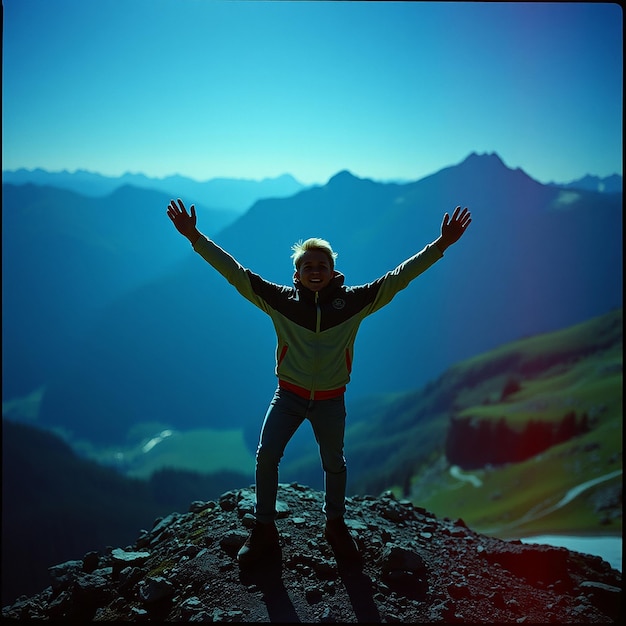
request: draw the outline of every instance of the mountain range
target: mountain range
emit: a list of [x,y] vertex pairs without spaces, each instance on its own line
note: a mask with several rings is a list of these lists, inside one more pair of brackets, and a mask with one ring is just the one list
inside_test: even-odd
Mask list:
[[205,181],[201,181],[178,175],[157,178],[135,173],[127,173],[119,177],[106,176],[85,170],[52,172],[39,168],[31,170],[23,168],[15,170],[3,170],[2,175],[3,183],[19,185],[30,184],[66,189],[89,197],[105,197],[120,187],[130,186],[163,192],[168,195],[192,197],[196,203],[219,211],[239,213],[245,212],[257,199],[265,197],[283,197],[292,195],[305,187],[291,175],[285,174],[278,177],[259,180],[224,178],[213,178]]
[[[239,296],[175,231],[164,213],[171,194],[128,186],[98,200],[64,190],[4,183],[3,188],[3,383],[10,399],[45,386],[38,420],[45,427],[60,427],[72,436],[110,444],[123,440],[138,423],[191,429],[244,427],[252,450],[275,383],[273,373],[275,340],[270,320]],[[460,163],[412,183],[379,183],[341,171],[324,184],[301,189],[291,196],[259,199],[236,220],[216,229],[210,210],[199,211],[199,228],[248,267],[276,283],[291,283],[290,246],[298,239],[316,235],[329,239],[339,254],[337,265],[349,285],[372,281],[438,237],[442,214],[461,204],[472,209],[473,222],[465,237],[385,308],[362,324],[347,403],[356,403],[369,395],[419,388],[455,362],[519,338],[568,326],[622,306],[622,194],[540,184],[521,170],[508,168],[497,154],[473,154]],[[176,193],[190,205],[196,198]],[[31,201],[41,193],[35,212]],[[122,240],[115,252],[106,248]]]
[[[2,240],[3,346],[3,395],[10,398],[44,384],[50,372],[59,368],[61,359],[70,352],[90,326],[96,314],[124,294],[164,275],[188,254],[185,246],[171,246],[171,232],[163,228],[164,207],[169,201],[170,196],[158,191],[122,186],[103,198],[87,197],[65,189],[31,184],[19,185],[3,184]],[[216,233],[237,216],[231,212],[214,210],[198,205],[198,212],[209,233]],[[148,241],[152,252],[144,254]]]
[[[20,185],[31,183],[42,186],[52,186],[70,190],[84,195],[98,197],[107,195],[119,187],[127,185],[163,191],[167,193],[194,197],[197,203],[229,211],[244,212],[259,198],[268,197],[288,197],[307,187],[289,174],[259,180],[241,179],[220,177],[202,181],[179,175],[168,176],[161,178],[151,177],[138,173],[126,173],[118,177],[104,176],[98,173],[84,170],[52,172],[39,168],[31,169],[21,168],[14,170],[3,170],[2,179],[4,183]],[[587,175],[569,182],[550,182],[552,186],[605,193],[622,193],[622,177],[617,174],[604,177]],[[397,182],[407,183],[411,181],[402,180]]]
[[[193,434],[198,429],[244,429],[251,454],[274,386],[274,336],[270,322],[199,258],[166,218],[165,209],[172,195],[197,204],[200,229],[244,263],[270,280],[291,282],[290,245],[297,239],[317,234],[330,240],[339,252],[337,266],[350,285],[373,280],[437,237],[442,214],[460,203],[472,209],[473,222],[464,238],[378,314],[365,321],[357,341],[354,377],[347,393],[351,491],[371,493],[395,484],[416,502],[436,502],[447,483],[464,515],[494,507],[494,488],[459,487],[442,465],[422,461],[445,439],[446,421],[437,419],[444,405],[476,416],[503,405],[514,418],[525,401],[503,395],[512,375],[535,405],[551,394],[570,403],[576,381],[552,389],[542,377],[528,382],[524,360],[511,368],[508,349],[493,352],[502,362],[473,357],[508,342],[567,327],[622,307],[622,193],[615,190],[538,183],[521,170],[508,168],[497,154],[470,155],[463,162],[411,183],[379,183],[341,171],[323,185],[298,189],[286,197],[257,195],[247,210],[221,210],[177,189],[163,191],[125,184],[102,194],[86,194],[57,185],[3,183],[3,418],[28,398],[30,415],[11,415],[38,428],[18,426],[3,419],[3,557],[9,554],[16,598],[19,586],[33,580],[32,564],[38,559],[43,588],[47,564],[107,545],[126,545],[143,520],[181,508],[180,500],[213,497],[214,491],[253,481],[251,466],[209,477],[174,471],[159,472],[141,482],[86,462],[41,428],[59,431],[66,440],[112,447],[169,428]],[[541,475],[556,476],[554,458],[576,463],[580,482],[597,476],[589,469],[593,463],[610,472],[621,465],[621,454],[612,453],[622,439],[605,425],[621,424],[614,393],[609,401],[586,398],[603,416],[586,437],[527,462]],[[293,441],[280,468],[313,486],[321,482],[320,464],[307,431],[307,445]],[[596,371],[603,393],[622,367],[606,357],[586,360],[575,340],[560,361]],[[621,312],[594,321],[585,332],[602,355],[609,335],[615,348],[621,335]],[[595,507],[605,514],[607,497],[621,510],[620,476],[594,489]],[[537,341],[555,353],[551,334]],[[514,478],[537,489],[542,481],[523,481],[521,470]],[[501,494],[515,491],[502,478]],[[621,514],[604,529],[615,529]],[[487,468],[492,481],[501,473]],[[497,395],[484,406],[482,396]],[[206,454],[218,456],[207,444]]]
[[602,177],[587,175],[579,179],[566,183],[549,183],[558,187],[591,191],[596,191],[602,193],[622,193],[622,178],[619,174],[614,174],[606,177]]

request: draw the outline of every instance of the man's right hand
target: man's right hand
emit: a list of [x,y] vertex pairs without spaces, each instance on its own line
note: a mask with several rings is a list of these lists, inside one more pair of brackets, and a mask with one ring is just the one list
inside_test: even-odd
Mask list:
[[167,214],[178,231],[190,241],[193,245],[201,235],[196,227],[197,217],[196,219],[195,205],[191,204],[189,215],[181,199],[177,201],[171,200],[167,210]]

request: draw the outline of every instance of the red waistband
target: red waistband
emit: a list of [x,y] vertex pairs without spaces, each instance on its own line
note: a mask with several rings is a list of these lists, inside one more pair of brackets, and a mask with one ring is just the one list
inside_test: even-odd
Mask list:
[[338,397],[344,393],[346,388],[345,385],[340,388],[329,390],[318,390],[313,392],[307,389],[286,381],[279,379],[279,387],[292,392],[303,398],[315,400],[324,400]]

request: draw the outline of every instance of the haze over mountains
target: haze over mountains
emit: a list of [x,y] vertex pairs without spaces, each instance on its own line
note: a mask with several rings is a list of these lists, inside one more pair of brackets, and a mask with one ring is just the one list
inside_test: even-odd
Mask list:
[[[219,177],[201,181],[178,175],[167,176],[162,178],[149,177],[140,173],[126,173],[119,177],[106,176],[85,170],[52,172],[39,168],[31,169],[21,168],[16,170],[3,170],[2,175],[3,183],[21,185],[30,183],[42,186],[51,186],[70,190],[87,196],[100,197],[107,195],[119,187],[127,185],[163,191],[169,194],[195,198],[195,202],[219,210],[232,211],[238,213],[245,212],[257,199],[265,197],[288,197],[307,187],[289,174],[260,180],[238,179]],[[588,175],[569,182],[550,182],[552,186],[608,193],[622,192],[622,177],[617,174],[605,177]],[[387,181],[407,183],[412,181]]]
[[41,169],[20,169],[2,172],[3,182],[19,185],[31,183],[42,186],[52,186],[70,190],[90,197],[104,197],[120,187],[128,185],[141,188],[162,191],[169,195],[175,195],[194,198],[195,205],[202,205],[216,211],[231,212],[237,214],[244,212],[259,198],[268,197],[283,197],[291,195],[303,189],[304,185],[288,174],[273,178],[267,178],[259,181],[243,179],[215,178],[205,181],[199,181],[178,175],[161,178],[151,178],[141,174],[127,173],[119,177],[110,177],[83,170],[55,172],[51,172]]
[[137,424],[154,423],[179,429],[244,427],[253,443],[276,382],[273,374],[275,339],[270,320],[246,301],[192,250],[167,219],[164,210],[172,193],[198,206],[199,228],[248,267],[274,282],[291,283],[290,245],[298,239],[316,235],[330,240],[339,254],[337,265],[349,285],[372,281],[438,237],[442,214],[460,204],[471,208],[474,221],[465,237],[384,309],[364,322],[357,341],[353,376],[347,402],[375,393],[414,389],[437,377],[449,364],[521,337],[564,327],[622,306],[622,194],[537,183],[521,170],[508,168],[496,154],[470,155],[464,162],[412,183],[379,183],[341,171],[325,185],[299,189],[289,196],[260,199],[236,220],[220,224],[220,215],[190,195],[127,186],[99,199],[52,187],[8,184],[3,172],[3,393],[5,400],[45,387],[39,420],[43,426],[61,426],[74,436],[100,442],[121,442]]

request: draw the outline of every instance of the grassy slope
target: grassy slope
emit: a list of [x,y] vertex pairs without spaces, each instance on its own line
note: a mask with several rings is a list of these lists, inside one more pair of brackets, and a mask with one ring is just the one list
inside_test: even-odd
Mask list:
[[[441,516],[462,517],[473,529],[506,538],[543,533],[621,533],[621,517],[612,517],[609,510],[601,511],[600,500],[613,497],[614,509],[621,509],[622,429],[622,310],[565,330],[524,340],[457,365],[457,375],[475,383],[460,389],[455,402],[457,415],[481,419],[506,419],[508,423],[519,427],[529,420],[556,420],[572,409],[578,414],[587,413],[592,427],[591,432],[554,447],[524,462],[470,472],[477,480],[453,478],[443,455],[412,477],[410,498]],[[590,487],[564,506],[555,508],[568,491],[585,482],[607,476],[611,478]],[[521,382],[521,390],[500,401],[503,382],[512,377]],[[493,364],[509,364],[499,372]],[[481,371],[489,373],[480,380],[475,373]]]
[[[185,431],[173,430],[168,424],[150,423],[140,423],[135,425],[126,441],[115,446],[101,447],[84,440],[78,440],[63,429],[53,429],[54,433],[66,441],[78,455],[107,467],[114,467],[131,478],[148,478],[156,472],[163,470],[176,470],[209,474],[221,472],[236,472],[252,476],[254,468],[254,454],[246,445],[243,429],[217,430],[208,428]],[[24,397],[2,403],[3,418],[39,428],[38,418],[41,400],[44,392],[43,387]]]
[[224,471],[238,472],[252,476],[254,465],[254,456],[246,446],[242,430],[231,430],[197,429],[188,431],[167,430],[168,435],[160,439],[154,446],[150,447],[150,437],[144,438],[138,444],[101,450],[84,450],[85,455],[100,463],[119,467],[127,476],[139,478],[148,478],[156,472],[163,469],[179,470],[209,474]]

